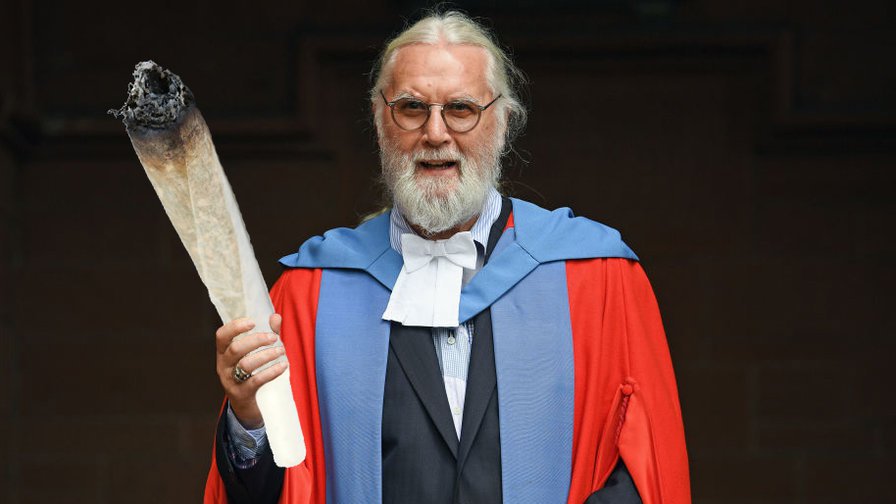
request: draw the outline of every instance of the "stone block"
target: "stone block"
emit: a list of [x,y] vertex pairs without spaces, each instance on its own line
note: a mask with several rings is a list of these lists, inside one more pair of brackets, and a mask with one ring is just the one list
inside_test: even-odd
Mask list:
[[[86,415],[60,409],[51,414],[44,409],[44,414],[33,414],[23,418],[20,436],[26,441],[29,452],[35,455],[48,457],[78,454],[89,454],[113,461],[136,458],[164,458],[178,453],[180,448],[180,433],[177,418],[171,415],[163,416],[147,414]],[[92,398],[81,399],[86,403],[93,402]]]
[[693,455],[713,455],[744,451],[750,447],[753,423],[751,396],[748,392],[749,384],[746,370],[717,365],[715,366],[677,366],[677,378],[689,453]]
[[690,461],[691,467],[692,492],[695,502],[742,503],[750,502],[773,503],[798,502],[797,469],[797,462],[791,457],[768,456],[750,456],[739,453],[733,453],[729,455],[692,456]]
[[206,291],[195,272],[181,272],[154,269],[93,271],[74,270],[61,272],[48,272],[38,268],[27,268],[19,271],[15,279],[16,298],[12,308],[12,317],[24,340],[34,341],[38,338],[71,342],[77,339],[88,340],[97,337],[113,337],[123,342],[151,345],[159,338],[166,340],[197,339],[211,343],[214,329],[217,325],[213,317],[214,312]]
[[108,502],[148,503],[171,502],[200,502],[209,468],[210,455],[202,459],[184,459],[179,457],[159,458],[150,458],[115,464],[110,467],[109,473]]
[[14,388],[18,380],[16,375],[17,365],[17,358],[14,339],[12,330],[4,320],[0,319],[0,419],[8,419],[12,417],[16,408]]
[[806,462],[805,480],[806,502],[825,504],[837,504],[845,502],[860,502],[864,504],[888,504],[896,502],[896,488],[892,485],[893,476],[896,472],[896,459],[891,455],[884,457],[875,456],[867,457],[846,457],[838,456],[809,458]]
[[214,366],[215,354],[213,341],[210,335],[207,340],[192,339],[180,341],[145,338],[135,341],[112,338],[64,341],[25,341],[21,346],[22,414],[50,418],[62,415],[85,416],[127,416],[195,414],[207,414],[218,411],[222,395]]
[[24,504],[42,504],[50,502],[63,502],[75,504],[104,502],[102,496],[103,477],[101,471],[102,466],[89,456],[77,458],[72,454],[67,457],[35,457],[25,456],[19,463],[21,470],[21,479],[20,502]]
[[809,422],[805,421],[781,422],[758,422],[757,445],[762,452],[769,453],[809,454],[812,456],[840,454],[845,458],[857,457],[862,458],[875,455],[879,450],[877,444],[877,432],[871,420],[848,419],[846,420]]
[[0,216],[4,216],[3,223],[17,204],[16,183],[17,164],[12,155],[3,145],[0,145]]
[[135,155],[131,161],[98,160],[94,159],[84,160],[71,159],[63,160],[47,160],[30,163],[21,171],[19,185],[24,205],[23,210],[27,212],[64,211],[103,211],[111,213],[141,210],[151,213],[157,212],[162,207]]
[[850,365],[835,361],[816,363],[780,363],[763,367],[759,376],[758,415],[761,421],[787,421],[823,424],[829,422],[847,421],[856,417],[867,417],[870,411],[868,403],[862,395],[855,392],[863,385],[859,379],[858,369],[855,364]]
[[[215,430],[218,418],[218,410],[207,414],[197,415],[184,415],[180,416],[178,424],[179,428],[180,448],[182,455],[190,458],[197,457],[201,459],[210,459],[211,451],[214,441]],[[223,391],[220,396],[223,402]]]
[[22,259],[25,267],[39,267],[46,271],[58,271],[76,269],[110,270],[123,268],[150,269],[157,267],[159,263],[161,233],[168,231],[161,226],[168,221],[160,212],[133,212],[128,209],[85,209],[73,212],[66,208],[61,208],[57,211],[29,212],[22,215]]

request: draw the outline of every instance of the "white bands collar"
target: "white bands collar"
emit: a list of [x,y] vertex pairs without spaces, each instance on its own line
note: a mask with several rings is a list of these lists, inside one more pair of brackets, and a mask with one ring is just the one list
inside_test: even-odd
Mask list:
[[400,272],[382,318],[398,322],[406,326],[443,327],[455,327],[459,325],[458,314],[464,268],[476,269],[477,252],[471,232],[458,233],[446,240],[429,241],[411,233],[401,234],[402,254],[404,265]]

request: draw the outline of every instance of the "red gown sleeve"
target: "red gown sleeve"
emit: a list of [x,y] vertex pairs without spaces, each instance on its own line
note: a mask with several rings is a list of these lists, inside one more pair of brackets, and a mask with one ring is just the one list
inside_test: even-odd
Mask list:
[[[286,469],[279,503],[300,504],[324,504],[326,496],[324,455],[319,412],[314,359],[315,353],[314,336],[321,269],[289,269],[284,272],[271,290],[271,296],[275,311],[283,316],[281,336],[290,365],[290,380],[307,448],[306,460],[298,466]],[[227,503],[227,497],[223,481],[218,470],[213,452],[211,467],[206,481],[204,504]]]
[[566,262],[575,362],[575,399],[572,473],[569,503],[581,504],[589,495],[603,486],[619,459],[623,459],[645,504],[690,504],[688,464],[676,382],[657,304],[649,283],[639,263],[623,259],[591,259]]

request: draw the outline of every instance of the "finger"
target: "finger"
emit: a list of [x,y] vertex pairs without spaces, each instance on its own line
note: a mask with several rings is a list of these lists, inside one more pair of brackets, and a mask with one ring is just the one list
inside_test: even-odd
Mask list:
[[219,327],[215,334],[216,346],[218,353],[223,353],[231,343],[234,338],[238,335],[246,332],[252,329],[255,324],[251,319],[243,317],[232,320]]
[[273,332],[279,335],[281,332],[282,319],[281,315],[275,313],[270,316],[269,323],[271,328]]
[[243,357],[238,361],[237,365],[244,370],[250,373],[260,368],[266,364],[278,358],[284,354],[284,350],[282,346],[278,345],[273,347],[265,348],[261,350],[247,355]]
[[258,388],[280,376],[288,367],[288,363],[284,361],[260,371],[241,385],[253,390],[250,392],[254,395]]
[[242,358],[261,347],[270,345],[277,341],[277,334],[269,333],[253,333],[237,340],[233,340],[223,354],[223,358],[227,366],[232,367]]
[[251,373],[244,369],[238,364],[233,368],[229,369],[230,373],[230,377],[237,386],[237,390],[241,392],[245,392],[245,390],[239,390],[239,384],[240,384],[246,381],[251,377]]

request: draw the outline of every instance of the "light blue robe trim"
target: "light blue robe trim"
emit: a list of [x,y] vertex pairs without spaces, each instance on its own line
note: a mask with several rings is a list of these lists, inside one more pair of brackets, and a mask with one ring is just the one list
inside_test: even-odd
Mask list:
[[320,413],[325,454],[327,503],[379,503],[382,498],[382,480],[381,431],[383,398],[388,352],[390,324],[380,319],[389,299],[389,291],[362,271],[339,269],[325,269],[322,275],[316,324],[315,357]]
[[552,211],[548,211],[531,203],[511,197],[518,244],[540,263],[560,260],[605,257],[625,258],[635,260],[639,259],[634,253],[622,240],[618,231],[595,221],[582,217],[575,217],[569,208],[560,208]]
[[[621,239],[619,231],[583,217],[574,217],[570,209],[565,208],[549,211],[522,200],[512,199],[515,228],[515,245],[501,252],[495,251],[490,260],[463,290],[460,311],[460,320],[464,321],[474,316],[518,282],[539,264],[560,260],[602,257],[617,257],[637,260],[637,257]],[[302,245],[297,253],[283,257],[279,262],[288,267],[358,269],[365,270],[391,291],[403,265],[402,257],[391,248],[389,241],[389,212],[359,225],[356,229],[339,228],[328,231],[324,235],[311,238]]]
[[539,265],[537,261],[514,241],[515,233],[514,229],[509,229],[502,235],[490,260],[462,290],[459,308],[459,321],[463,323],[472,318],[491,304],[515,285]]
[[462,289],[458,320],[465,322],[489,306],[502,295],[509,290],[540,264],[563,260],[599,257],[618,257],[637,260],[637,256],[621,239],[620,233],[614,229],[582,217],[573,217],[571,209],[563,208],[549,212],[533,204],[517,199],[512,199],[515,226],[501,237],[502,242],[509,233],[513,232],[513,242],[495,250],[487,265]]
[[564,504],[567,500],[570,482],[574,412],[574,360],[565,262],[551,262],[536,269],[519,282],[519,286],[496,301],[491,308],[499,407],[503,499],[505,503],[524,504]]
[[342,227],[326,231],[323,236],[316,236],[309,239],[302,245],[297,253],[285,256],[278,261],[285,267],[357,269],[366,271],[391,291],[403,265],[402,257],[391,246],[389,240],[389,213],[387,212],[359,225],[354,229]]

